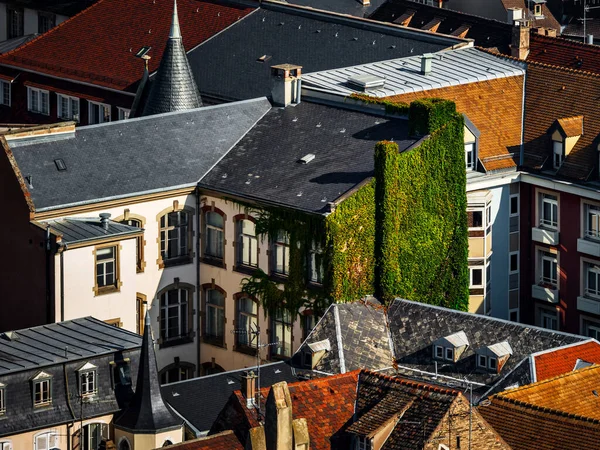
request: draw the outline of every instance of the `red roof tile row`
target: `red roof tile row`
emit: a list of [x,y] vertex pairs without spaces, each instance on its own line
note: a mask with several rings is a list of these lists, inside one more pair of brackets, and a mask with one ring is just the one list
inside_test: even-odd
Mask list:
[[535,367],[536,381],[543,381],[573,371],[578,359],[591,363],[600,364],[600,343],[593,341],[588,341],[538,354],[533,356]]

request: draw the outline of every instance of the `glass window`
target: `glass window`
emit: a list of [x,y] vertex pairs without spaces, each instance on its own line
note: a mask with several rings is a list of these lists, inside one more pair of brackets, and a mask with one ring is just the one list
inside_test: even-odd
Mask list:
[[38,11],[38,33],[42,34],[48,31],[55,26],[56,18],[55,14],[44,12]]
[[494,357],[489,357],[488,360],[488,368],[492,370],[496,370],[497,366],[497,359]]
[[309,281],[313,283],[317,283],[321,284],[323,282],[324,266],[324,260],[322,248],[317,244],[313,242],[311,248],[309,252]]
[[28,111],[29,111],[46,115],[49,115],[49,92],[44,90],[28,87]]
[[43,379],[45,380],[34,381],[34,406],[41,406],[45,405],[50,404],[52,400],[51,391],[51,379]]
[[279,308],[272,317],[272,343],[278,344],[270,347],[272,356],[278,356],[287,357],[291,356],[291,346],[292,324],[291,316],[289,312]]
[[72,97],[60,94],[57,94],[57,106],[58,110],[57,114],[60,119],[73,120],[79,122],[79,99],[75,97]]
[[[143,262],[144,236],[143,235],[136,237],[136,272],[143,272]],[[121,221],[121,223],[128,225],[133,227],[142,228],[142,221],[137,219],[129,219]]]
[[179,365],[175,365],[175,367],[162,371],[160,376],[161,384],[165,384],[177,382],[186,380],[192,378],[193,374],[192,368]]
[[596,297],[600,297],[600,266],[593,264],[585,262],[584,264],[585,272],[585,295]]
[[470,272],[470,286],[471,288],[476,287],[483,287],[483,267],[471,267],[469,268]]
[[515,216],[519,214],[519,196],[518,194],[514,194],[510,196],[510,216]]
[[23,36],[24,34],[24,12],[23,8],[19,8],[15,7],[7,6],[6,10],[7,16],[7,39],[10,39]]
[[481,210],[470,210],[472,211],[467,211],[468,221],[468,225],[469,229],[482,229],[483,227],[483,211]]
[[311,313],[309,314],[304,314],[302,317],[302,323],[303,341],[307,339],[309,334],[313,329],[316,323],[316,319],[314,315]]
[[466,169],[469,170],[475,170],[476,166],[475,143],[469,143],[465,144],[465,151]]
[[487,368],[487,356],[485,355],[478,355],[478,359],[477,359],[479,368],[480,367]]
[[83,396],[96,394],[97,390],[96,375],[96,370],[91,370],[89,371],[85,371],[80,373],[80,392]]
[[112,121],[111,120],[111,109],[110,105],[99,103],[89,101],[89,111],[88,124],[98,124]]
[[285,232],[279,232],[276,239],[273,244],[273,273],[281,275],[289,275],[289,235]]
[[544,309],[540,309],[540,325],[545,328],[553,330],[558,330],[558,320],[556,311],[552,311]]
[[0,105],[3,105],[10,106],[10,83],[6,81],[0,80]]
[[224,253],[224,221],[223,216],[216,212],[212,211],[207,211],[205,214],[205,247],[204,254],[206,257],[223,259]]
[[107,287],[115,287],[117,283],[116,270],[116,255],[117,251],[116,247],[105,247],[107,248],[96,249],[96,282],[98,288]]
[[189,292],[185,289],[171,289],[160,295],[160,337],[164,340],[174,339],[187,336],[188,332],[188,298]]
[[115,389],[119,388],[121,386],[131,386],[132,382],[131,381],[130,365],[126,362],[120,362],[115,365],[113,372],[113,382]]
[[600,207],[595,205],[585,204],[585,237],[593,239],[600,239]]
[[368,437],[361,436],[357,436],[356,439],[356,450],[372,450],[372,442],[370,438]]
[[206,299],[206,316],[205,337],[211,341],[220,344],[224,342],[225,300],[224,294],[220,291],[215,289],[208,289],[205,291]]
[[544,226],[552,228],[556,228],[558,224],[558,200],[557,196],[552,195],[548,194],[542,194],[542,205],[540,223],[543,227]]
[[34,437],[35,446],[35,450],[51,450],[58,449],[59,443],[59,435],[55,432],[45,432],[38,435]]
[[445,350],[445,359],[453,361],[454,359],[454,349],[452,348],[446,347]]
[[557,259],[555,255],[545,252],[541,252],[541,261],[542,267],[540,280],[542,284],[546,284],[557,285],[557,276],[558,272]]
[[189,244],[190,222],[191,214],[185,211],[176,211],[163,215],[160,220],[161,258],[165,261],[189,256]]
[[[5,391],[6,388],[2,385],[0,385],[0,415],[5,413],[6,409],[6,405],[5,400],[6,396]],[[2,450],[1,446],[0,449],[1,450]]]
[[554,169],[559,169],[562,164],[563,158],[563,143],[558,141],[553,141],[553,165]]
[[584,319],[582,321],[582,334],[589,337],[593,338],[597,340],[600,339],[600,322],[596,322]]
[[83,426],[83,450],[99,450],[102,439],[108,439],[109,437],[108,425],[103,423],[91,423]]
[[1,443],[0,441],[0,450],[13,450],[13,448],[11,443],[6,441],[2,441]]
[[258,329],[258,321],[257,317],[258,311],[258,304],[249,297],[242,297],[237,300],[237,316],[236,333],[237,345],[255,348],[257,347],[257,338],[256,333]]
[[237,264],[252,267],[257,267],[258,263],[258,249],[255,225],[251,220],[243,219],[236,222],[237,230],[237,236],[238,240],[237,245]]
[[443,359],[444,355],[444,348],[441,346],[435,346],[435,357],[441,359]]
[[515,273],[519,271],[519,252],[511,252],[509,255],[509,269],[510,273]]
[[125,120],[129,119],[130,114],[130,110],[128,109],[120,108],[119,106],[118,111],[118,120]]

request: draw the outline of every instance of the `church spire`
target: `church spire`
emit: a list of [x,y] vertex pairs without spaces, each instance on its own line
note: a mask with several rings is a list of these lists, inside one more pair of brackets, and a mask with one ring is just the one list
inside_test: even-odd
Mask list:
[[176,0],[175,0],[169,37],[161,61],[158,71],[151,81],[151,85],[142,115],[145,116],[175,111],[198,108],[202,106],[202,100],[186,55],[179,23]]

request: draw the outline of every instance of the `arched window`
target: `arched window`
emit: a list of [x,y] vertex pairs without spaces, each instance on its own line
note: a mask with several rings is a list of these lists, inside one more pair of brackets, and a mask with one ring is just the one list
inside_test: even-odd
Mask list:
[[82,450],[97,450],[100,448],[100,444],[103,439],[109,439],[109,431],[108,424],[104,423],[89,423],[83,427],[83,431]]
[[204,290],[204,309],[205,313],[204,336],[205,342],[221,346],[224,345],[225,311],[225,291],[218,287],[209,284],[203,286]]
[[258,242],[256,234],[255,224],[249,216],[241,215],[241,217],[236,215],[236,266],[241,267],[245,267],[256,268],[258,265]]
[[290,249],[289,234],[285,232],[280,231],[272,243],[272,256],[271,260],[272,264],[271,270],[274,275],[287,276],[289,273],[289,263]]
[[215,374],[224,372],[225,371],[221,366],[217,364],[213,361],[214,362],[207,362],[202,364],[201,367],[201,375],[203,376]]
[[258,303],[248,296],[241,294],[237,294],[234,296],[236,308],[236,324],[235,328],[236,350],[246,351],[250,351],[254,354],[256,350],[258,341],[256,333],[258,329]]
[[[139,273],[144,271],[145,264],[144,259],[144,235],[141,235],[136,238],[136,271]],[[142,217],[129,217],[128,219],[124,219],[120,221],[120,223],[139,228],[143,228],[144,225]]]
[[127,438],[126,437],[122,437],[119,443],[119,445],[118,449],[121,450],[131,450],[131,447],[129,442]]
[[170,445],[173,445],[172,441],[167,439],[168,440],[165,440],[162,447],[166,447]]
[[290,357],[292,352],[292,318],[290,313],[283,309],[277,309],[271,317],[271,342],[279,344],[270,347],[272,357]]
[[206,258],[223,261],[224,257],[224,214],[219,210],[210,208],[204,210],[204,257]]
[[195,365],[191,363],[185,362],[180,362],[179,358],[175,358],[175,362],[165,367],[160,371],[159,375],[161,384],[165,384],[177,382],[186,380],[192,378],[195,370]]
[[175,284],[167,287],[159,292],[160,315],[159,319],[160,327],[160,339],[159,344],[162,345],[169,341],[173,342],[182,339],[189,339],[192,328],[191,311],[192,311],[191,304],[193,300],[193,286],[186,283],[182,283],[176,282]]
[[166,266],[170,264],[178,264],[192,261],[192,224],[193,210],[186,208],[176,211],[172,209],[161,215],[159,219],[160,251],[160,256],[159,265]]

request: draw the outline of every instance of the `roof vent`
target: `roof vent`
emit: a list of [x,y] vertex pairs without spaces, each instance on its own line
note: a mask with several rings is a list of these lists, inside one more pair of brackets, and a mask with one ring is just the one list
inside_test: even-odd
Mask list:
[[111,214],[109,213],[101,213],[99,214],[101,225],[104,230],[108,230],[109,224],[109,219],[111,216]]
[[59,158],[54,160],[56,167],[58,171],[63,171],[67,169],[66,165],[63,159]]
[[14,331],[8,331],[4,333],[2,333],[2,337],[7,340],[11,341],[15,341],[19,339],[19,338],[16,332]]
[[423,75],[427,75],[431,72],[432,66],[432,60],[434,55],[430,53],[426,53],[421,56],[421,74]]
[[257,57],[257,62],[263,63],[270,60],[272,57],[271,55],[267,55],[265,54],[258,58]]
[[299,163],[303,164],[307,164],[316,158],[315,154],[309,153],[298,160]]
[[365,74],[366,75],[359,75],[348,78],[348,83],[359,88],[364,91],[369,89],[380,88],[384,86],[386,79],[378,76]]

